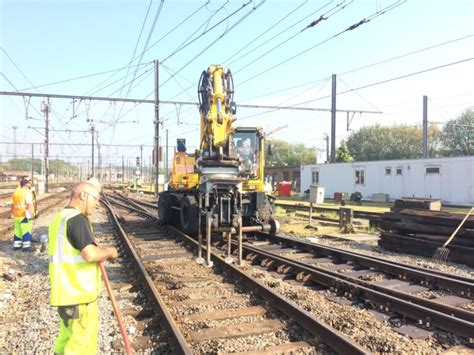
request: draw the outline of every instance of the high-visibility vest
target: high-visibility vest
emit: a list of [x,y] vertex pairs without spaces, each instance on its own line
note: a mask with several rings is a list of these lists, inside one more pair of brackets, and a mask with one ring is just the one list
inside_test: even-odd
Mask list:
[[32,199],[31,192],[28,190],[19,187],[17,188],[16,188],[12,195],[13,213],[14,217],[26,217],[27,200],[29,199],[29,203],[33,203]]
[[89,303],[97,299],[100,293],[100,273],[98,264],[94,262],[88,262],[83,259],[79,250],[74,248],[69,242],[67,236],[67,223],[69,219],[81,213],[75,209],[63,209],[56,217],[53,222],[49,227],[49,270],[51,286],[51,306],[61,306],[82,304]]

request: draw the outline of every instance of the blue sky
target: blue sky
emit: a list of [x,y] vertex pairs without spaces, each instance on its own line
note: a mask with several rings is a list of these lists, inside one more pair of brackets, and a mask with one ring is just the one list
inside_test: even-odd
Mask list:
[[[160,69],[160,96],[162,100],[197,101],[197,82],[202,71],[212,64],[223,64],[233,71],[236,104],[275,105],[287,106],[307,102],[300,107],[330,108],[330,98],[320,99],[331,94],[331,74],[338,74],[337,92],[345,91],[474,57],[474,3],[470,0],[409,0],[351,31],[332,37],[365,18],[369,18],[397,1],[376,0],[276,1],[245,0],[213,1],[152,1],[147,19],[144,21],[150,1],[39,1],[0,0],[1,41],[0,62],[0,90],[153,99],[153,59],[164,61]],[[355,114],[349,129],[356,130],[365,125],[422,124],[422,95],[429,96],[429,121],[446,122],[473,105],[474,60],[453,65],[343,94],[337,96],[337,109],[380,111],[384,114]],[[71,100],[52,99],[51,129],[89,130],[88,118],[95,120],[101,144],[151,145],[153,141],[153,105],[145,104],[75,103],[73,119]],[[325,155],[324,135],[330,132],[330,113],[318,111],[275,111],[237,108],[238,125],[263,127],[267,131],[288,125],[274,134],[274,138],[316,147]],[[13,141],[13,125],[17,126],[17,142],[42,142],[42,135],[27,126],[41,127],[42,120],[26,119],[25,115],[40,119],[41,98],[24,101],[21,97],[4,97],[0,98],[0,141]],[[169,134],[170,145],[174,145],[177,137],[186,138],[190,147],[197,145],[199,115],[197,107],[162,105],[160,115]],[[51,157],[58,155],[72,162],[85,162],[90,152],[88,146],[60,147],[51,146]],[[131,160],[140,152],[138,148],[104,148],[102,152],[104,165],[120,161],[122,155]],[[90,139],[87,134],[51,132],[51,142],[88,144]],[[130,61],[136,46],[136,59],[132,68],[53,85],[45,84],[125,67]],[[345,113],[337,113],[337,142],[348,136]],[[10,145],[1,144],[3,160],[14,151]],[[322,15],[328,18],[314,27],[299,32]],[[30,154],[30,147],[18,146],[17,155]],[[420,52],[378,64],[373,64],[416,51]],[[153,30],[152,25],[162,2],[162,7]],[[144,156],[149,158],[150,148],[144,148]],[[147,50],[139,60],[148,38]],[[137,45],[141,27],[144,31]],[[125,85],[133,79],[132,87]]]

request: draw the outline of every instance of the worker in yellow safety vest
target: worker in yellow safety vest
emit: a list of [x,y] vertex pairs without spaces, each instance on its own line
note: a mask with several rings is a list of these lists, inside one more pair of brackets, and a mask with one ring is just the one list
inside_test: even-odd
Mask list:
[[115,248],[98,246],[93,235],[92,226],[88,218],[96,208],[101,194],[95,185],[87,182],[81,182],[73,189],[69,203],[55,218],[49,228],[49,270],[51,286],[51,305],[57,307],[60,318],[60,331],[54,345],[54,353],[65,354],[96,354],[98,330],[98,309],[97,300],[100,294],[101,287],[99,262],[116,259],[119,255]]
[[13,248],[14,250],[33,251],[31,244],[32,234],[32,220],[35,214],[34,207],[33,195],[31,191],[31,182],[27,179],[22,179],[20,182],[20,186],[13,192],[11,200],[11,214],[14,219],[14,225]]

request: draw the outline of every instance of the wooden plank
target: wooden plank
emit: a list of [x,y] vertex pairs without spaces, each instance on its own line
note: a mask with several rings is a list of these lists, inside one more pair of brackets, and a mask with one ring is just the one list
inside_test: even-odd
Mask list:
[[130,283],[116,283],[110,282],[112,290],[116,290],[118,292],[123,292],[129,290],[134,287],[134,285]]
[[140,310],[139,310],[132,308],[128,308],[126,309],[122,309],[121,312],[123,316],[127,316],[126,315],[130,316],[134,318],[140,317],[141,318],[149,318],[155,315],[153,309],[149,308],[144,308]]
[[164,295],[173,296],[178,296],[192,294],[202,294],[211,293],[216,291],[227,290],[232,290],[236,287],[235,286],[230,284],[229,284],[224,285],[212,286],[200,288],[185,288],[170,290],[165,290],[161,292],[160,293]]
[[179,306],[200,305],[207,305],[220,302],[222,301],[231,302],[239,302],[248,301],[248,298],[244,296],[240,295],[233,295],[231,296],[225,296],[217,298],[211,298],[213,299],[208,298],[200,299],[191,299],[180,301],[173,301],[169,302],[169,306],[174,306],[181,307]]
[[260,306],[254,306],[242,308],[232,309],[214,310],[210,312],[200,313],[196,313],[185,317],[190,321],[203,320],[221,320],[234,318],[254,316],[261,316],[266,315],[267,311],[264,307]]
[[[254,350],[247,352],[243,352],[233,353],[233,355],[270,355],[279,354],[312,353],[316,353],[314,346],[309,343],[305,341],[300,341],[296,342],[292,342],[274,346],[259,350]],[[303,351],[304,349],[309,350],[311,349],[313,351]]]
[[[151,338],[152,337],[146,336],[136,336],[131,343],[131,347],[135,350],[138,351],[142,350],[151,349],[153,346],[153,342]],[[115,350],[123,350],[124,346],[123,342],[121,338],[117,339],[112,342],[112,348]]]
[[267,320],[261,322],[253,323],[249,323],[213,328],[202,329],[189,335],[190,339],[195,342],[217,339],[224,339],[264,334],[270,333],[281,329],[285,326],[280,320]]
[[167,259],[181,258],[186,257],[191,257],[194,255],[190,252],[181,252],[181,253],[161,254],[152,254],[143,256],[142,259],[143,262],[166,260]]

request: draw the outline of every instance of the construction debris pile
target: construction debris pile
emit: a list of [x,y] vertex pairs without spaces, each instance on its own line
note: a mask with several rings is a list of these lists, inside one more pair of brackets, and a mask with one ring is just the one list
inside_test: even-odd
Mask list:
[[[382,217],[372,223],[376,224],[382,231],[379,241],[380,246],[391,250],[429,257],[433,256],[438,248],[442,248],[444,243],[447,242],[450,237],[464,219],[465,215],[441,212],[423,209],[405,208],[401,208],[403,203],[398,202],[392,210],[382,215]],[[446,246],[449,250],[448,261],[462,263],[474,267],[474,216],[469,216],[462,225],[448,245]]]

